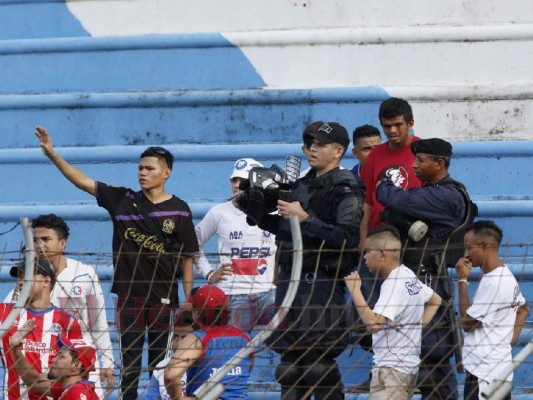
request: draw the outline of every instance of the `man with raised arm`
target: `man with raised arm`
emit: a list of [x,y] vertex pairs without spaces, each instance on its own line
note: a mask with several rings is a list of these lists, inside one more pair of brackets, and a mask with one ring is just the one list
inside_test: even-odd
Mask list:
[[[58,340],[60,334],[66,334],[69,339],[82,339],[82,333],[78,321],[70,314],[58,308],[51,303],[50,296],[53,287],[56,282],[56,276],[52,267],[48,261],[38,259],[34,267],[33,282],[26,283],[31,285],[30,293],[24,308],[0,340],[0,354],[6,373],[4,380],[4,387],[3,400],[36,400],[42,398],[41,394],[24,384],[17,372],[15,362],[10,351],[10,338],[25,325],[26,321],[33,320],[36,327],[24,337],[20,351],[31,367],[39,374],[48,371],[59,352],[59,345]],[[0,322],[5,321],[12,311],[15,304],[1,303],[0,308]],[[10,271],[11,276],[18,277],[21,281],[24,276],[25,264],[21,263],[16,266],[12,267]]]
[[120,331],[123,375],[121,381],[122,399],[137,399],[138,382],[141,369],[142,351],[146,330],[148,334],[148,358],[149,368],[153,368],[164,357],[168,342],[169,331],[172,326],[170,313],[171,307],[178,305],[177,281],[181,276],[186,297],[193,287],[193,257],[198,253],[198,244],[189,206],[183,200],[166,192],[165,185],[172,172],[173,156],[168,150],[161,147],[149,147],[141,154],[138,169],[138,177],[141,190],[137,191],[124,187],[115,187],[92,179],[63,159],[54,149],[50,135],[43,127],[38,126],[35,133],[45,154],[66,178],[79,188],[96,197],[99,205],[107,210],[111,217],[114,229],[113,238],[114,277],[111,291],[117,294],[117,325]]
[[35,328],[35,320],[31,319],[16,332],[10,339],[11,352],[16,370],[26,385],[36,392],[51,397],[55,400],[97,400],[101,398],[96,394],[94,383],[88,380],[89,373],[95,370],[96,350],[83,339],[69,339],[65,334],[60,334],[57,339],[59,353],[54,360],[48,373],[39,374],[27,361],[20,348],[25,339]]

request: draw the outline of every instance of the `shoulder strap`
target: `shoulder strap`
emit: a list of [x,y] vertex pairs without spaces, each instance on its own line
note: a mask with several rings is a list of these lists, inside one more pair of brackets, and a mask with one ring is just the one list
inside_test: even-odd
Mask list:
[[473,222],[474,218],[478,216],[478,208],[476,204],[472,201],[467,191],[465,186],[461,182],[454,180],[450,178],[447,178],[439,182],[439,185],[454,185],[464,198],[466,207],[466,213],[464,222],[458,227],[454,231],[454,232],[460,228],[465,228]]
[[467,227],[470,226],[478,215],[478,207],[471,199],[467,191],[465,186],[461,183],[450,178],[446,178],[438,183],[441,185],[448,185],[450,184],[454,185],[464,198],[466,208],[465,217],[462,223],[452,231],[446,244],[448,248],[445,252],[445,265],[455,265],[456,261],[464,255],[463,238]]
[[455,180],[448,176],[448,177],[445,178],[438,182],[438,185],[453,185],[460,189],[466,190],[465,185],[460,182]]

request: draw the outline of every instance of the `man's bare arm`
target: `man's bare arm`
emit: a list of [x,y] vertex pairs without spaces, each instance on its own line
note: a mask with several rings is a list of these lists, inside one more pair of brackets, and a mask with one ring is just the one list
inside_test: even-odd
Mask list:
[[194,285],[193,261],[193,257],[183,257],[181,261],[182,262],[183,272],[182,280],[185,297],[186,300],[187,297],[191,292]]
[[347,288],[354,302],[357,311],[361,319],[370,333],[375,333],[382,329],[387,322],[387,318],[374,312],[368,305],[361,291],[361,280],[357,272],[353,272],[344,278]]
[[529,313],[529,308],[525,304],[518,308],[515,320],[515,324],[512,337],[511,344],[515,343],[522,330],[525,323],[525,321]]
[[164,371],[164,382],[171,400],[180,399],[192,399],[192,397],[183,397],[182,392],[181,379],[188,368],[194,364],[194,362],[202,356],[202,345],[195,335],[189,334],[178,343],[178,347],[175,353],[172,357]]
[[473,318],[467,314],[467,310],[471,305],[469,298],[469,295],[467,287],[467,280],[472,269],[472,264],[467,258],[463,257],[457,261],[455,268],[457,273],[458,282],[459,310],[462,324],[464,332],[470,332],[481,326],[481,322]]
[[39,140],[42,151],[52,162],[64,176],[78,188],[96,197],[95,181],[87,176],[81,171],[70,164],[55,152],[51,138],[46,129],[38,125],[36,128],[35,134]]
[[442,300],[440,296],[435,292],[434,292],[432,296],[429,300],[424,306],[424,310],[422,318],[422,326],[425,328],[432,319],[436,313],[441,304]]
[[370,214],[371,214],[372,206],[366,203],[364,203],[363,208],[363,216],[361,220],[360,231],[360,236],[359,251],[363,251],[364,243],[367,237],[369,228]]

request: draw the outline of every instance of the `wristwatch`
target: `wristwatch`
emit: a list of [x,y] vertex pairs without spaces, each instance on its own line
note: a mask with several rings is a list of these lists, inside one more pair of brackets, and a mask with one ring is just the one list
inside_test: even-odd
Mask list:
[[302,221],[301,222],[300,224],[301,228],[305,229],[308,228],[309,224],[311,223],[314,218],[312,215],[312,214],[309,213],[307,218]]

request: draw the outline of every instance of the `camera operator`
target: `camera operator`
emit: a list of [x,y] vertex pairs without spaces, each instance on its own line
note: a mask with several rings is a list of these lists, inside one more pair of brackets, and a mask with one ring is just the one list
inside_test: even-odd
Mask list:
[[280,271],[276,295],[276,305],[280,305],[288,290],[291,275],[293,246],[291,236],[289,218],[297,215],[301,225],[304,251],[302,273],[296,297],[282,324],[272,335],[270,341],[271,347],[281,355],[281,362],[276,371],[276,378],[282,389],[282,398],[286,400],[307,398],[306,394],[314,394],[317,399],[329,398],[344,399],[343,387],[339,370],[335,359],[345,348],[345,288],[343,277],[351,271],[355,257],[354,251],[359,241],[359,228],[362,211],[362,198],[357,196],[357,183],[350,171],[340,169],[339,164],[350,142],[346,129],[338,123],[327,122],[304,134],[304,144],[309,150],[308,160],[313,170],[294,183],[289,199],[286,195],[276,199],[275,206],[279,215],[268,214],[272,209],[267,205],[258,217],[257,209],[262,207],[258,200],[263,194],[254,193],[253,181],[246,197],[239,200],[239,205],[248,214],[248,219],[276,235]]
[[461,342],[461,337],[453,334],[459,330],[453,303],[453,291],[447,271],[447,267],[452,267],[462,253],[462,241],[466,225],[471,223],[478,210],[467,195],[464,185],[450,178],[448,171],[452,154],[452,145],[443,139],[434,138],[416,141],[411,144],[411,150],[416,157],[413,166],[416,175],[423,183],[423,187],[406,190],[396,187],[389,179],[378,182],[376,189],[377,200],[386,207],[381,216],[384,221],[396,226],[400,231],[404,248],[402,260],[405,265],[414,271],[422,282],[431,287],[444,299],[443,304],[430,324],[424,329],[422,338],[421,361],[418,382],[423,399],[457,399],[457,382],[455,374],[450,363],[450,358]]

